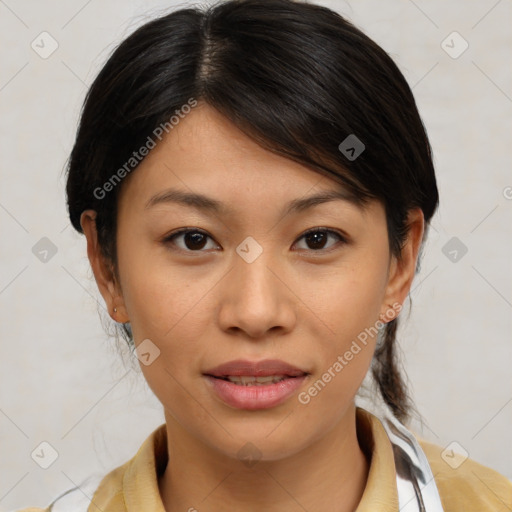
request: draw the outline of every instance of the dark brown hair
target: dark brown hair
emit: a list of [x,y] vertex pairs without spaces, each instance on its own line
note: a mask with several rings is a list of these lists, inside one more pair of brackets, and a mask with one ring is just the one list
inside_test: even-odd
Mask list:
[[[95,209],[99,242],[103,253],[116,272],[116,227],[117,199],[122,183],[103,194],[97,193],[149,138],[154,131],[192,98],[208,103],[265,148],[292,159],[340,182],[362,203],[371,198],[380,200],[385,207],[390,249],[398,258],[407,233],[407,213],[411,208],[421,207],[427,226],[438,205],[438,195],[430,145],[410,88],[396,65],[384,50],[343,17],[328,8],[292,0],[230,0],[204,9],[190,8],[179,10],[153,20],[139,28],[116,48],[91,86],[85,99],[75,143],[68,164],[67,196],[70,220],[75,229],[81,232],[80,215],[86,209]],[[412,404],[398,368],[395,347],[397,318],[386,324],[384,339],[375,352],[372,372],[384,400],[399,419],[406,420]],[[129,325],[124,325],[125,339],[133,345]],[[349,149],[343,145],[346,140],[357,141]]]

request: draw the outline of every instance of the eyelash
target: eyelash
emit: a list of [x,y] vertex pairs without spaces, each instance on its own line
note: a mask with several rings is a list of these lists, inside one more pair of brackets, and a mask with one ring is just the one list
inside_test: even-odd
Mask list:
[[[199,233],[213,240],[213,238],[204,231],[197,228],[184,228],[172,233],[164,238],[162,242],[166,245],[170,244],[174,245],[173,240],[178,237],[190,233]],[[339,243],[346,244],[348,240],[342,234],[337,231],[327,228],[315,227],[302,234],[297,241],[302,239],[311,234],[318,233],[326,233],[329,235],[334,235],[339,239]],[[323,252],[329,252],[337,247],[335,243],[334,245],[326,249],[300,249],[316,253]],[[178,247],[178,250],[189,253],[200,252],[207,252],[203,249],[197,250],[183,249]]]

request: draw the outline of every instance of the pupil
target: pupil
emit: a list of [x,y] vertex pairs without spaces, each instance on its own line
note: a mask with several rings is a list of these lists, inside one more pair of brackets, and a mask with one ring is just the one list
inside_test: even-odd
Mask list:
[[313,248],[322,248],[325,243],[325,233],[320,231],[312,233],[310,233],[307,237],[308,241],[313,243],[312,244]]
[[189,233],[185,234],[185,244],[188,249],[200,249],[204,247],[206,237],[202,234],[198,232]]

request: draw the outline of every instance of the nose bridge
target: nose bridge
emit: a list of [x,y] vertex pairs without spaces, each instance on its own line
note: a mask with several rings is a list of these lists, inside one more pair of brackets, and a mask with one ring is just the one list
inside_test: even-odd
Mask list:
[[271,248],[266,249],[252,237],[247,237],[236,249],[233,261],[234,269],[230,274],[232,281],[223,299],[220,318],[224,328],[238,328],[245,331],[252,336],[258,336],[275,327],[279,326],[289,330],[294,317],[289,295],[286,291],[286,287],[275,274],[280,265],[273,256]]
[[264,249],[253,237],[247,237],[236,249],[237,257],[235,260],[235,271],[236,279],[235,288],[238,288],[238,292],[239,300],[257,309],[261,309],[266,305],[270,308],[271,304],[275,299],[276,288],[275,277],[270,270],[273,265],[272,251],[268,246]]

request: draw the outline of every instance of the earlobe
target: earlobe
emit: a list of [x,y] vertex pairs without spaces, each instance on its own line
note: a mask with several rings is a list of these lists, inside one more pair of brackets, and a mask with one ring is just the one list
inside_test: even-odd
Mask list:
[[126,311],[122,295],[116,282],[114,273],[112,267],[108,263],[102,253],[98,240],[96,225],[96,217],[97,213],[93,210],[86,210],[81,214],[80,223],[87,241],[87,254],[99,290],[105,302],[110,315],[116,322],[125,323],[129,321]]
[[403,306],[401,302],[396,302],[396,301],[392,304],[385,304],[382,309],[379,317],[380,321],[386,324],[397,318]]
[[409,211],[407,222],[408,227],[407,236],[401,252],[400,258],[393,256],[391,262],[386,292],[381,312],[381,317],[389,317],[389,313],[390,305],[394,305],[393,309],[397,309],[396,305],[403,305],[410,290],[413,279],[414,279],[419,251],[423,239],[424,227],[424,217],[421,209],[416,208]]

